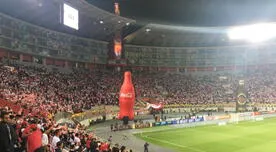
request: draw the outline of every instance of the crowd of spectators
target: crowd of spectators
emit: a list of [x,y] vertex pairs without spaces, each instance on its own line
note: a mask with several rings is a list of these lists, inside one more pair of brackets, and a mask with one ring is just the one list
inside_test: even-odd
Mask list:
[[267,70],[259,71],[252,73],[251,73],[246,77],[245,82],[249,84],[246,85],[246,89],[251,102],[257,104],[274,104],[276,100],[276,95],[275,91],[276,87],[275,88],[276,80],[275,76],[276,71],[272,69],[273,70],[269,69]]
[[[5,100],[21,107],[19,111],[15,111],[9,107],[0,107],[0,152],[41,152],[47,151],[58,152],[63,151],[74,152],[86,150],[92,152],[127,152],[126,147],[118,144],[114,144],[111,137],[106,141],[99,139],[94,133],[88,133],[84,127],[80,125],[63,125],[57,124],[52,117],[58,112],[65,112],[76,113],[88,110],[98,105],[118,105],[118,94],[123,78],[121,72],[107,71],[103,70],[91,71],[78,70],[74,69],[71,73],[63,73],[59,71],[51,70],[42,66],[31,66],[16,62],[5,62],[0,64],[0,100]],[[183,104],[198,105],[213,105],[227,103],[235,103],[240,79],[245,81],[244,91],[247,95],[250,103],[255,104],[271,104],[275,103],[276,95],[276,79],[274,76],[276,71],[264,69],[263,70],[247,71],[247,73],[224,74],[193,75],[169,73],[149,73],[145,72],[133,73],[133,83],[136,90],[136,100],[160,102],[166,105],[179,105]],[[107,44],[85,39],[79,38],[36,27],[1,15],[0,18],[3,24],[0,28],[0,34],[8,38],[0,39],[1,45],[14,50],[18,50],[36,54],[51,56],[74,58],[84,61],[91,59],[91,54],[97,56],[106,55]],[[135,128],[148,127],[149,123],[137,122]],[[111,131],[121,130],[123,126],[116,124],[111,126]],[[29,112],[24,115],[23,110]],[[82,55],[73,55],[77,52]],[[145,148],[149,145],[145,143]]]
[[[57,111],[75,112],[84,109],[89,109],[95,105],[110,104],[117,105],[116,96],[117,87],[119,88],[120,81],[119,83],[106,73],[91,73],[80,71],[76,71],[70,74],[66,74],[55,71],[49,71],[45,68],[41,68],[25,66],[24,65],[12,64],[13,70],[6,66],[0,67],[0,76],[2,80],[0,84],[1,96],[5,99],[22,105],[32,111],[40,110],[37,107],[45,109],[50,112],[54,113]],[[114,86],[117,82],[117,86]]]
[[[171,73],[169,74],[165,74],[159,73],[150,75],[146,74],[134,77],[136,85],[136,90],[139,97],[144,97],[153,98],[157,101],[161,101],[165,104],[176,104],[205,105],[217,105],[222,104],[235,103],[237,99],[237,95],[240,91],[246,94],[249,104],[271,104],[275,103],[276,96],[275,92],[275,88],[276,80],[274,76],[276,72],[275,70],[267,69],[260,69],[251,71],[232,73],[210,73],[206,75],[188,75]],[[240,84],[240,81],[244,81],[243,85]],[[242,90],[238,89],[242,88]]]
[[0,110],[1,115],[0,122],[0,131],[1,135],[0,140],[0,151],[3,152],[69,152],[84,152],[82,151],[91,152],[128,152],[125,146],[119,146],[119,144],[113,144],[111,140],[104,140],[99,138],[92,132],[88,133],[85,128],[80,125],[71,125],[63,124],[65,125],[58,124],[52,119],[45,117],[29,115],[23,115],[21,110],[17,113],[13,112],[11,108],[5,107]]
[[[0,76],[1,80],[0,85],[1,97],[9,101],[16,103],[33,112],[38,112],[44,109],[53,115],[56,111],[79,112],[84,110],[88,110],[97,105],[118,105],[118,94],[123,78],[121,72],[101,71],[94,71],[74,70],[70,73],[62,73],[58,71],[51,71],[46,68],[34,66],[27,66],[22,64],[9,62],[8,66],[4,64],[0,67]],[[141,100],[146,98],[153,99],[157,102],[161,102],[165,104],[183,104],[202,105],[226,103],[234,103],[236,100],[236,94],[239,84],[239,80],[245,80],[245,92],[248,92],[248,97],[251,102],[256,103],[273,103],[276,95],[274,91],[276,82],[273,76],[275,72],[271,71],[266,72],[266,76],[262,75],[263,71],[255,71],[245,74],[215,74],[195,76],[195,75],[172,74],[155,73],[157,74],[139,73],[133,73],[133,83],[136,90],[136,99]]]
[[[2,142],[7,144],[12,149],[9,151],[26,149],[31,152],[38,148],[42,151],[64,149],[63,147],[69,151],[80,151],[94,147],[94,150],[99,149],[99,151],[112,151],[108,142],[98,142],[97,138],[93,134],[89,134],[79,125],[70,128],[66,125],[62,126],[55,123],[53,117],[57,112],[64,111],[74,113],[90,109],[97,105],[118,105],[118,94],[123,78],[121,72],[98,70],[92,71],[78,70],[74,69],[71,73],[64,73],[41,66],[32,66],[17,62],[3,62],[0,67],[0,76],[1,80],[0,85],[1,99],[5,100],[20,106],[20,111],[15,113],[10,108],[6,107],[1,110],[0,134],[7,134],[6,138],[1,138]],[[192,75],[156,73],[133,73],[133,81],[136,91],[137,99],[152,98],[165,104],[181,104],[204,105],[234,102],[240,79],[245,81],[244,89],[248,92],[249,101],[253,103],[268,104],[273,104],[276,94],[274,93],[276,80],[274,77],[275,71],[266,71],[266,75],[261,69],[243,74],[226,74]],[[30,112],[26,115],[22,114],[22,109],[26,109]],[[119,145],[115,145],[115,149],[119,149]],[[0,151],[4,149],[8,147],[0,147]]]

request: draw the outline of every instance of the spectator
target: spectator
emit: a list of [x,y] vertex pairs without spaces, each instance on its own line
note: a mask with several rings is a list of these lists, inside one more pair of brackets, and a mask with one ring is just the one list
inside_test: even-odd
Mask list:
[[92,141],[90,136],[88,135],[87,134],[86,144],[86,148],[89,152],[90,150],[90,146]]
[[112,141],[112,136],[109,136],[108,141],[110,144]]
[[56,147],[55,152],[62,152],[63,148],[63,144],[60,140],[58,143],[57,141],[57,149]]
[[76,147],[77,150],[81,144],[81,139],[80,141],[79,135],[80,134],[76,133],[74,139],[74,144]]
[[36,122],[32,122],[32,124],[27,127],[24,131],[22,136],[27,138],[27,152],[34,152],[34,151],[42,146],[42,133],[41,131],[37,126]]
[[90,146],[91,152],[97,152],[98,144],[95,138],[93,138]]
[[45,131],[46,128],[42,130],[42,134],[43,132],[42,137],[42,146],[47,146],[49,143],[48,138],[49,140],[49,138],[46,132]]
[[52,140],[52,145],[51,145],[53,149],[57,149],[57,144],[60,140],[61,131],[62,130],[58,129],[54,131],[54,136]]
[[120,144],[114,144],[116,145],[112,148],[112,152],[120,152],[119,145]]
[[2,152],[14,152],[16,147],[17,141],[17,136],[14,129],[9,122],[10,116],[8,112],[2,111],[1,114],[0,131],[0,150]]
[[121,146],[120,151],[121,152],[126,152],[126,147],[125,146]]
[[148,147],[150,145],[146,142],[144,145],[144,152],[148,152]]

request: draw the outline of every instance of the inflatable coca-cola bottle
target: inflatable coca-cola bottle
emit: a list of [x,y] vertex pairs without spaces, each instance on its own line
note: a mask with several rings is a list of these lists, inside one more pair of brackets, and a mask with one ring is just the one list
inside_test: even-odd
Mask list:
[[134,118],[134,111],[135,93],[133,83],[132,84],[131,72],[127,71],[124,74],[124,80],[122,85],[121,88],[119,96],[119,103],[120,109],[118,117],[118,119],[126,121],[135,119]]

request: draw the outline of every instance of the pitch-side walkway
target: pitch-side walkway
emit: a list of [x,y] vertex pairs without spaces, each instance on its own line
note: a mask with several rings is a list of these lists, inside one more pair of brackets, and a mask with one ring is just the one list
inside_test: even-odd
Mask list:
[[[134,132],[137,132],[137,130],[130,130],[111,132],[110,130],[110,126],[111,122],[106,122],[105,124],[101,124],[97,125],[94,131],[96,134],[98,136],[104,139],[108,139],[110,135],[111,137],[112,135],[112,144],[114,144],[118,143],[120,146],[121,147],[123,145],[127,147],[127,149],[131,148],[133,151],[134,152],[144,152],[144,145],[145,141],[141,140],[143,139],[138,138],[133,135]],[[173,152],[173,150],[167,149],[153,144],[149,143],[149,152]]]

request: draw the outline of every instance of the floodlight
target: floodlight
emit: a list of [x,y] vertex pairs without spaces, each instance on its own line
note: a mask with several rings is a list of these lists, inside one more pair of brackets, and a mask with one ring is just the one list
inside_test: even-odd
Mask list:
[[274,23],[258,23],[260,24],[256,24],[244,26],[235,27],[228,30],[228,36],[230,39],[237,40],[244,40],[255,43],[256,42],[261,42],[266,41],[275,37],[276,37],[276,24]]

